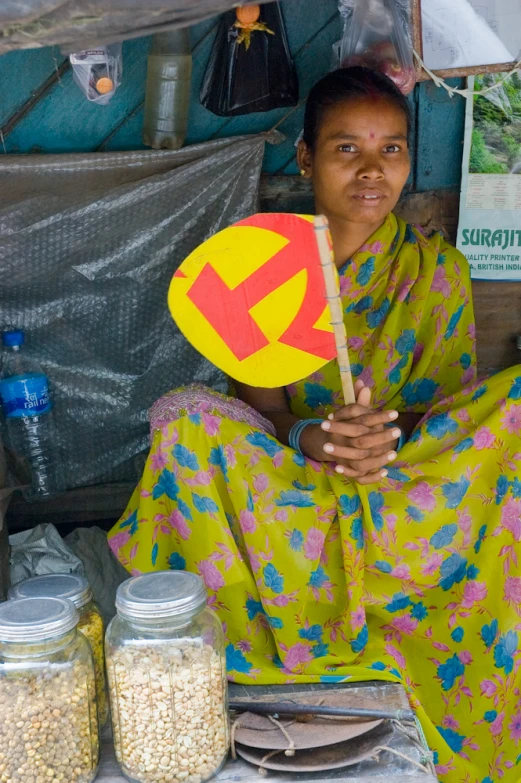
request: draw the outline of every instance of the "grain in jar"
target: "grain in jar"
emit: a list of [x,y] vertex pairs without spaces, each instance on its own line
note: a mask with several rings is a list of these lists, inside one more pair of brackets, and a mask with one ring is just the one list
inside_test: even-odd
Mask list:
[[114,741],[117,759],[125,776],[134,783],[204,783],[222,767],[228,753],[229,735],[224,640],[221,625],[215,614],[207,609],[204,583],[196,574],[170,571],[146,574],[124,582],[118,589],[116,601],[117,615],[108,626],[106,640],[106,657]]
[[10,601],[0,604],[0,783],[91,783],[96,776],[99,758],[99,739],[93,662],[90,647],[83,636],[77,632],[78,614],[72,603],[57,598],[31,598]]
[[29,578],[14,585],[10,590],[8,595],[9,599],[36,597],[54,597],[69,600],[74,604],[79,613],[78,629],[85,637],[91,646],[94,662],[96,682],[96,691],[98,715],[101,728],[106,724],[108,717],[108,701],[105,676],[104,645],[104,623],[99,609],[93,598],[92,591],[86,578],[82,576],[73,574],[49,574]]

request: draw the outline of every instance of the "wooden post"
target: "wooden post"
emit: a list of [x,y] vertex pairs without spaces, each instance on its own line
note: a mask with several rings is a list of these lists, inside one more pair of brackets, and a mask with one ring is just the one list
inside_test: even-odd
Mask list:
[[326,289],[326,298],[329,304],[334,332],[340,374],[345,404],[354,404],[356,401],[348,351],[346,331],[343,316],[343,309],[340,295],[337,270],[334,261],[334,255],[328,222],[325,216],[319,215],[314,218],[314,227]]

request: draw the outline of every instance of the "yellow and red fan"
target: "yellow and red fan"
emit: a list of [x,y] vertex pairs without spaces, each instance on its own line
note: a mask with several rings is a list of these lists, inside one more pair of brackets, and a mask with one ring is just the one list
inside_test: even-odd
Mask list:
[[256,214],[219,232],[193,251],[174,274],[168,296],[171,314],[186,339],[206,358],[232,378],[252,386],[281,387],[305,378],[338,356],[346,403],[355,402],[336,272],[326,218],[283,213]]

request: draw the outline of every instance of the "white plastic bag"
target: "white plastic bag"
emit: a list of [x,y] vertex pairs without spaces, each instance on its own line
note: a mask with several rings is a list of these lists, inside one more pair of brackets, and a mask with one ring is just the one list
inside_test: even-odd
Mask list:
[[337,68],[358,65],[367,66],[383,73],[393,80],[402,93],[406,95],[412,91],[416,82],[409,22],[409,0],[339,0],[339,11],[344,20],[344,29],[341,41],[336,45],[338,61]]
[[106,46],[102,46],[71,54],[69,58],[73,71],[74,80],[89,101],[102,105],[107,105],[121,82],[122,68],[122,45],[119,43]]
[[109,547],[106,532],[96,526],[88,528],[77,528],[65,537],[64,542],[83,563],[84,573],[92,590],[94,599],[102,612],[106,625],[115,616],[115,597],[118,586],[131,576],[119,562]]
[[33,529],[14,534],[9,537],[10,551],[10,580],[13,585],[18,582],[33,576],[56,573],[71,573],[84,574],[84,567],[82,562],[65,543],[56,528],[50,523],[38,525]]

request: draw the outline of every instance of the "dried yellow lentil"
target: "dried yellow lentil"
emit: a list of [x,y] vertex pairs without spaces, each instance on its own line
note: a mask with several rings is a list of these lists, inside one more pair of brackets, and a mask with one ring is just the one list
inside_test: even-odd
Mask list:
[[72,666],[47,668],[38,673],[25,674],[21,671],[0,676],[0,783],[91,783],[96,774],[99,756],[99,744],[94,681],[91,666],[77,661]]
[[96,692],[98,708],[98,714],[100,726],[104,726],[107,721],[109,712],[105,678],[104,643],[104,630],[102,617],[97,610],[87,609],[87,611],[80,610],[80,619],[78,625],[78,630],[83,634],[90,644],[93,655],[96,684]]

